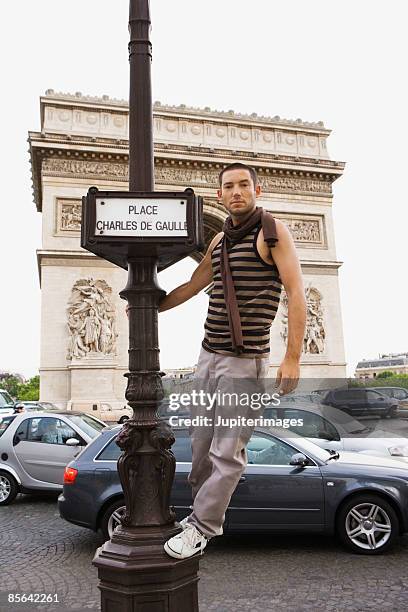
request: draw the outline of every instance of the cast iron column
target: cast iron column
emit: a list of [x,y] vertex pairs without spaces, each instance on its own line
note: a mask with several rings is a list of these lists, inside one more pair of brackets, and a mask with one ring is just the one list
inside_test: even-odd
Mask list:
[[[198,610],[197,586],[198,558],[178,561],[167,556],[163,549],[164,542],[181,530],[174,524],[175,514],[168,506],[175,468],[175,459],[171,449],[174,438],[170,427],[156,418],[156,410],[163,397],[159,357],[157,312],[159,301],[166,294],[157,285],[157,259],[154,248],[142,255],[136,254],[128,260],[128,284],[119,294],[129,304],[129,368],[126,398],[133,411],[133,418],[124,425],[116,441],[123,452],[117,464],[126,504],[126,514],[111,538],[97,552],[93,563],[97,566],[100,583],[102,612],[194,612]],[[129,191],[154,191],[153,129],[151,79],[150,13],[148,0],[130,0],[129,31],[130,89],[129,110]]]

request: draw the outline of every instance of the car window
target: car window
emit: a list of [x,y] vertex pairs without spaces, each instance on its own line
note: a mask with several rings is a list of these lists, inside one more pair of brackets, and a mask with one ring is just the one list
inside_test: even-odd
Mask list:
[[80,436],[71,428],[65,423],[59,419],[48,417],[35,417],[37,418],[27,419],[28,423],[28,429],[27,440],[37,442],[60,445],[65,444],[68,439],[73,438],[77,439],[81,442]]
[[95,419],[91,416],[85,414],[81,415],[66,415],[67,420],[68,419],[86,433],[89,437],[93,438],[97,437],[102,430],[106,428],[105,424],[101,423]]
[[187,431],[185,434],[183,431],[183,435],[179,435],[176,432],[176,438],[175,442],[172,447],[172,450],[175,456],[177,461],[182,462],[192,462],[192,455],[190,438]]
[[364,390],[358,389],[351,389],[347,390],[344,390],[335,392],[334,394],[336,401],[352,401],[359,400],[364,398]]
[[1,391],[0,394],[0,407],[14,406],[14,402],[10,395],[9,395],[7,391]]
[[14,419],[16,417],[11,415],[9,416],[3,417],[0,423],[0,437],[1,437]]
[[[190,439],[188,433],[189,432],[176,432],[176,440],[171,449],[175,456],[177,461],[182,462],[191,462],[192,460]],[[114,437],[100,453],[96,458],[96,460],[113,461],[117,461],[122,451],[121,450],[116,443],[116,437]]]
[[[294,408],[275,409],[269,409],[264,414],[265,418],[286,419],[288,431],[294,432],[305,437],[327,439],[340,440],[340,436],[334,425],[318,414]],[[298,424],[292,424],[294,420],[298,421]],[[283,422],[281,426],[286,426]],[[276,424],[280,426],[281,422]]]
[[248,464],[263,465],[290,465],[290,461],[292,457],[297,451],[292,447],[282,441],[275,438],[264,437],[257,435],[253,435],[249,441],[247,448]]
[[389,397],[395,397],[395,394],[393,389],[391,388],[381,388],[377,389],[377,391],[384,395],[388,396]]
[[382,394],[375,391],[369,390],[371,391],[367,391],[367,400],[370,401],[378,401],[383,397]]
[[122,451],[116,443],[116,435],[111,440],[99,454],[96,458],[96,460],[105,461],[117,461]]
[[399,400],[402,400],[407,399],[408,395],[408,391],[403,389],[395,389],[394,392],[394,397]]
[[18,426],[14,435],[14,438],[18,437],[20,441],[25,441],[27,440],[28,432],[28,419],[24,419]]

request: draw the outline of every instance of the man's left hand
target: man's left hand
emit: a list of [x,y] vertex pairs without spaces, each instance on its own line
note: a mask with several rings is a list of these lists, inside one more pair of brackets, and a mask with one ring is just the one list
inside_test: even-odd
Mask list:
[[275,383],[275,387],[278,387],[278,394],[283,395],[288,394],[296,388],[298,384],[300,372],[300,368],[299,363],[296,359],[285,358],[281,364],[278,370]]

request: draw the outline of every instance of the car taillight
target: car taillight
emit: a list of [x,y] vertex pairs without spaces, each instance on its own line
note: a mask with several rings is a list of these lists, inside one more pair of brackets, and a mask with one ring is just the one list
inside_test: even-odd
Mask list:
[[75,481],[76,477],[78,473],[78,470],[74,468],[67,467],[65,468],[64,477],[64,484],[73,484]]

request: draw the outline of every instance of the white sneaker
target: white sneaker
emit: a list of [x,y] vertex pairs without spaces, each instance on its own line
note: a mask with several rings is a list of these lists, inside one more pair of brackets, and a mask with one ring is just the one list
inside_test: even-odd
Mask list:
[[181,526],[183,530],[187,527],[188,523],[188,516],[186,516],[186,517],[179,521],[179,525]]
[[165,552],[170,556],[177,559],[183,559],[191,557],[198,553],[202,554],[208,542],[207,538],[202,534],[199,531],[194,525],[188,523],[182,532],[168,540],[164,545]]

